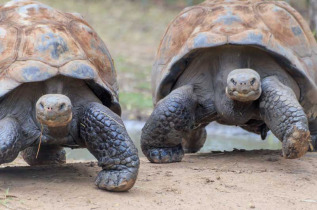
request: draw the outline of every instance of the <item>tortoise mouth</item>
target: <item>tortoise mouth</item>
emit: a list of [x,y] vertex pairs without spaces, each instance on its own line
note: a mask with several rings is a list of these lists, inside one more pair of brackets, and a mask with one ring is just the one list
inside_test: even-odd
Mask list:
[[47,125],[45,126],[52,127],[60,127],[68,125],[71,122],[72,118],[72,113],[69,114],[69,116],[59,116],[55,118],[50,118],[46,116],[41,113],[38,113],[36,117],[40,124]]
[[260,96],[261,95],[261,91],[259,90],[251,90],[247,92],[240,92],[236,90],[233,90],[227,87],[226,88],[226,94],[230,99],[243,102],[253,101],[257,100]]

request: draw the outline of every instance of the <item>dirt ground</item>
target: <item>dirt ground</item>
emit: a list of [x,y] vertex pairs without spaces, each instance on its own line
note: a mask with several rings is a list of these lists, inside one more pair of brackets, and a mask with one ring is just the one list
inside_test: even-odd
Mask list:
[[259,209],[317,209],[317,153],[310,153],[301,159],[293,160],[286,160],[280,157],[280,151],[260,151],[209,154],[187,155],[181,163],[158,165],[149,163],[145,158],[141,158],[141,166],[137,182],[133,189],[125,193],[112,193],[99,190],[92,184],[99,169],[95,162],[83,163],[70,163],[60,166],[29,167],[19,160],[0,169],[0,186],[2,194],[0,202],[0,209],[139,209],[248,209],[252,208]]

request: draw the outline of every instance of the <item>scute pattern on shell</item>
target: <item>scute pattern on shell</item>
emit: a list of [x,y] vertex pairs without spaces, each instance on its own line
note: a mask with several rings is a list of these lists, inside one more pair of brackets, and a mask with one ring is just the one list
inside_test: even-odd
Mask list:
[[[111,104],[109,105],[109,101],[105,101],[109,106],[116,106],[114,109],[118,112],[118,87],[116,77],[116,73],[111,56],[105,44],[87,22],[79,14],[64,13],[46,5],[35,1],[27,0],[14,0],[0,6],[0,93],[0,97],[4,95],[21,84],[27,82],[42,81],[58,75],[63,75],[75,78],[93,80],[95,83],[111,96]],[[99,87],[98,91],[101,95]]]
[[152,72],[152,87],[153,103],[155,104],[169,93],[173,84],[178,76],[185,69],[192,52],[198,49],[205,48],[210,48],[229,44],[253,46],[264,50],[280,58],[282,64],[286,66],[289,72],[299,84],[301,91],[300,103],[304,107],[306,114],[310,117],[317,117],[317,44],[307,24],[298,12],[285,2],[278,1],[252,0],[208,0],[203,3],[196,6],[185,8],[170,24],[161,42],[156,58]]

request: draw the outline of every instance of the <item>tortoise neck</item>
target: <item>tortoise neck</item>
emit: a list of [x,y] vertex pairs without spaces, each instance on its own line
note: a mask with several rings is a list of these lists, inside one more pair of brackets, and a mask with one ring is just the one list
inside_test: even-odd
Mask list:
[[41,125],[45,127],[43,128],[40,129],[43,130],[43,134],[46,135],[47,135],[55,139],[58,139],[63,138],[69,135],[70,133],[71,124],[70,123],[64,126],[55,127],[51,127],[43,125]]

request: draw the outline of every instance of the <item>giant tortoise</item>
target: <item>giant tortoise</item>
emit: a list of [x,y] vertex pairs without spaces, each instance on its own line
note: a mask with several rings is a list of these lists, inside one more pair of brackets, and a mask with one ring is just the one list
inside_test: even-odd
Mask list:
[[78,14],[63,13],[39,2],[25,0],[9,1],[0,7],[0,100],[0,164],[11,162],[22,152],[22,156],[29,165],[54,164],[65,162],[65,152],[63,147],[78,148],[87,148],[97,158],[99,166],[103,168],[96,180],[96,184],[99,188],[114,191],[126,191],[134,185],[137,176],[139,165],[137,150],[128,135],[120,116],[121,110],[118,100],[118,88],[113,61],[105,45],[88,23]]
[[186,8],[171,22],[161,42],[152,72],[152,91],[155,108],[142,131],[141,144],[143,152],[151,162],[164,163],[181,161],[184,152],[197,152],[203,145],[206,138],[205,126],[212,121],[216,121],[222,124],[239,126],[249,131],[259,134],[264,138],[270,129],[282,143],[282,150],[284,158],[298,158],[305,154],[311,144],[311,134],[314,140],[317,134],[317,85],[317,51],[316,42],[307,24],[298,12],[285,2],[279,1],[244,0],[211,0],[192,7]]

